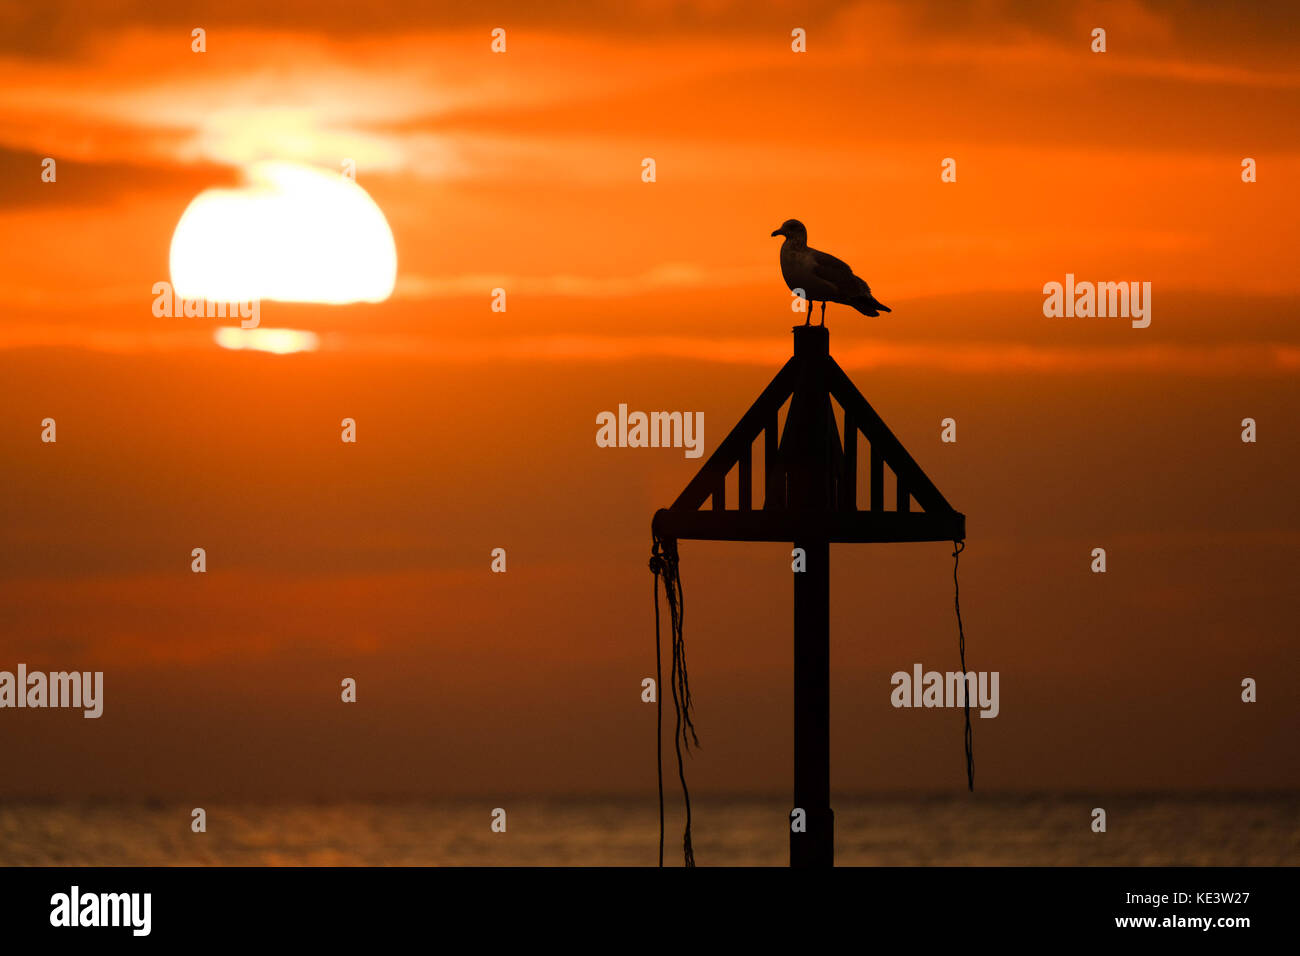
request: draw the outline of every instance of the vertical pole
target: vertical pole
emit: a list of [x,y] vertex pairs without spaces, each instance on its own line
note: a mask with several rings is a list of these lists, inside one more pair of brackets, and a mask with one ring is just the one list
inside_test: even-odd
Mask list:
[[[792,819],[790,838],[790,864],[794,867],[829,867],[833,865],[833,815],[830,807],[829,762],[829,544],[824,532],[811,527],[792,542],[806,554],[806,570],[794,574],[794,808],[803,811],[802,830],[796,833]],[[797,327],[794,331],[794,356],[800,362],[798,383],[793,393],[781,446],[783,465],[789,478],[787,508],[812,515],[823,514],[833,506],[835,490],[831,462],[839,442],[827,386],[828,334],[823,327]]]
[[795,542],[795,546],[804,548],[807,558],[806,571],[794,574],[794,807],[803,810],[806,832],[790,832],[790,866],[795,867],[829,867],[833,865],[834,825],[830,801],[829,756],[830,715],[829,698],[829,543],[820,539],[804,539]]

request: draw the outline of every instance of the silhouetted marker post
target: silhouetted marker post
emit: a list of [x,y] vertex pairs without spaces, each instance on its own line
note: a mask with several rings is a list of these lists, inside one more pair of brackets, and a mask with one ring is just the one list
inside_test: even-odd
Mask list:
[[[652,533],[666,542],[680,539],[789,542],[806,553],[807,569],[794,575],[794,805],[806,813],[806,832],[789,834],[791,866],[832,866],[834,829],[829,782],[829,544],[867,542],[959,541],[965,539],[965,516],[953,509],[829,354],[828,330],[818,326],[794,327],[794,354],[669,508],[655,512]],[[761,434],[764,438],[763,508],[752,508],[753,444]],[[869,508],[858,508],[859,434],[867,438]],[[725,480],[733,468],[739,469],[738,507],[727,509]],[[887,466],[896,477],[893,510],[886,510],[884,472]],[[832,406],[832,397],[844,413],[842,438]],[[790,405],[778,443],[779,412],[789,398]],[[921,510],[911,509],[913,498]]]

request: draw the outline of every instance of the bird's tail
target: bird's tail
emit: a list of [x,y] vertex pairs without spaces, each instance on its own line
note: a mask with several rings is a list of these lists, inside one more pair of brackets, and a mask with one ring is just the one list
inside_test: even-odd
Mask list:
[[847,304],[864,314],[870,316],[878,316],[880,312],[891,312],[892,310],[878,301],[872,294],[868,293],[851,300]]

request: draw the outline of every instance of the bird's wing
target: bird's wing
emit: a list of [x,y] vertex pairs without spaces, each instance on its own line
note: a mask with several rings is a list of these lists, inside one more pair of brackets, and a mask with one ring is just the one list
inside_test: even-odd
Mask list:
[[850,266],[841,260],[820,250],[810,249],[814,264],[814,275],[833,285],[844,294],[848,295],[871,292],[867,283],[854,274]]

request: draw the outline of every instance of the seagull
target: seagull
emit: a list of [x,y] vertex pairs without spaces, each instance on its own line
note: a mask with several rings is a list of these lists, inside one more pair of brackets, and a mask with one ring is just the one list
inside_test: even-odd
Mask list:
[[783,277],[791,290],[801,290],[810,304],[805,326],[811,323],[811,305],[817,301],[821,302],[821,326],[825,325],[825,312],[827,301],[851,306],[863,314],[874,317],[892,310],[875,299],[867,283],[855,275],[845,262],[824,252],[807,247],[807,229],[799,220],[789,219],[770,235],[786,237],[780,249],[780,263]]

